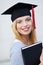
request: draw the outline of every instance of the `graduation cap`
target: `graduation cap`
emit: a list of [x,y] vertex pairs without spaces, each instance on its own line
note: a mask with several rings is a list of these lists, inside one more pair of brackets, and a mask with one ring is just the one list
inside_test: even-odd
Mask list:
[[32,18],[34,26],[34,28],[36,28],[35,23],[34,10],[35,7],[37,7],[37,5],[26,3],[22,3],[20,2],[16,4],[11,7],[1,14],[4,15],[8,15],[6,14],[11,15],[11,18],[12,22],[17,18],[19,17],[28,15],[31,16],[31,14],[30,10],[32,10]]

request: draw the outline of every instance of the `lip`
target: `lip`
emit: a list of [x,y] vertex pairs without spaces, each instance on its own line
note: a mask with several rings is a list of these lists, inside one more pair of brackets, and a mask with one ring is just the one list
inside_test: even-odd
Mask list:
[[29,27],[22,29],[23,31],[27,32],[28,31],[30,27]]

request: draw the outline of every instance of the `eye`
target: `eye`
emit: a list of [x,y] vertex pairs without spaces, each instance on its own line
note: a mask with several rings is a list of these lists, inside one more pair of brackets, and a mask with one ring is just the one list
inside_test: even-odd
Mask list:
[[26,18],[26,21],[30,21],[32,19],[30,18]]
[[23,21],[19,20],[18,19],[17,23],[21,23]]

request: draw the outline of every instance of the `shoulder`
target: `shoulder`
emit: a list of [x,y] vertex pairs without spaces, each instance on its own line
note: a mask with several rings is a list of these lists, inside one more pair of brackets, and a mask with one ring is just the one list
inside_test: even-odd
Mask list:
[[23,65],[22,57],[21,50],[22,45],[23,46],[22,42],[16,39],[12,42],[12,45],[10,51],[10,60],[12,65],[19,65],[19,64]]
[[15,56],[16,53],[16,56],[20,54],[18,53],[21,53],[21,48],[24,46],[22,42],[16,39],[15,39],[12,44],[10,48],[10,56]]
[[15,39],[14,40],[11,45],[10,50],[14,50],[12,49],[16,50],[15,49],[17,50],[24,46],[23,42],[19,41],[21,40]]
[[14,40],[11,45],[12,46],[16,46],[17,47],[23,45],[23,42],[19,41],[21,40],[15,39]]
[[20,50],[20,44],[19,40],[15,39],[14,40],[11,45],[10,50],[10,56],[14,56],[13,55],[15,56],[15,53],[17,55]]
[[12,41],[12,46],[13,44],[22,43],[20,40],[17,39],[14,39],[13,43]]

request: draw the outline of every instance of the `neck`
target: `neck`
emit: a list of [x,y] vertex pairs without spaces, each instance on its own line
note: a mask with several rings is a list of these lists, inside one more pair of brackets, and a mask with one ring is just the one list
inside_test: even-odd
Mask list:
[[24,37],[28,42],[29,38],[29,35],[25,35]]
[[30,35],[26,35],[22,36],[22,42],[24,42],[24,44],[28,45],[32,44],[31,43],[29,36]]

